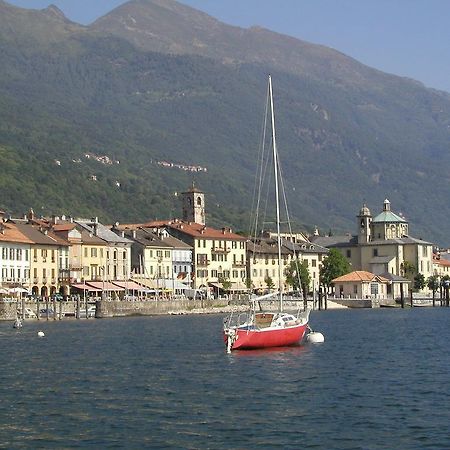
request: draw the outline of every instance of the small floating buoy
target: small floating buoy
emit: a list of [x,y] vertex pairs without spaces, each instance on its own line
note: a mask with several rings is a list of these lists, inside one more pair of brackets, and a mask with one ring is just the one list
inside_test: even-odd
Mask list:
[[322,333],[318,332],[312,332],[307,335],[307,341],[311,343],[323,343],[324,341],[324,336]]
[[44,337],[45,335],[46,334],[42,331],[38,331],[37,335],[39,336],[37,337]]

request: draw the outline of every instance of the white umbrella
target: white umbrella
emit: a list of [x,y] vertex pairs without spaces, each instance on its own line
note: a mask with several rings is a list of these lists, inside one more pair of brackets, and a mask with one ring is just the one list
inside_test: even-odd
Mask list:
[[11,288],[9,289],[9,293],[26,293],[30,292],[26,289],[21,287],[14,287],[16,288]]

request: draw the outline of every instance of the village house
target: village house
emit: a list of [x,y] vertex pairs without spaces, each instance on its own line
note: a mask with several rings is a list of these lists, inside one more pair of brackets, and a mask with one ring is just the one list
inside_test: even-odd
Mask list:
[[335,288],[336,295],[342,298],[357,299],[382,298],[387,298],[387,287],[389,283],[389,280],[381,276],[365,271],[355,271],[336,278],[331,281]]

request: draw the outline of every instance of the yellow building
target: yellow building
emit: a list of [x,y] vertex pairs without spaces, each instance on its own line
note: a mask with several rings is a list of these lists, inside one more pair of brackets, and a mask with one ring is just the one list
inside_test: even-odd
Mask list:
[[16,225],[20,232],[29,238],[32,242],[30,249],[30,283],[31,291],[33,295],[45,297],[58,293],[65,295],[69,293],[69,243],[44,226],[33,223],[28,223],[16,221]]
[[[229,228],[223,228],[219,230],[196,223],[176,220],[167,223],[167,228],[172,235],[185,242],[193,248],[193,288],[198,289],[211,287],[217,293],[223,290],[230,291],[246,291],[246,238],[236,234]],[[224,288],[230,283],[229,290]]]
[[[313,242],[328,248],[336,248],[347,258],[353,269],[365,271],[388,278],[394,276],[396,282],[400,284],[400,278],[406,275],[405,268],[412,265],[417,273],[421,273],[426,279],[433,274],[433,244],[429,242],[409,236],[409,223],[402,217],[392,212],[390,202],[385,199],[382,212],[373,218],[368,207],[364,204],[357,217],[358,235],[332,236],[315,236],[311,238]],[[424,288],[424,292],[428,292],[428,288]]]

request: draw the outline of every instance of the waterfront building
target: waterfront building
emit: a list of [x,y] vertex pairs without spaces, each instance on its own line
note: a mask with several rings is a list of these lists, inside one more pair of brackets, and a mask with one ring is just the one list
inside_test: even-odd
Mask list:
[[283,239],[283,245],[291,251],[291,259],[296,258],[306,263],[310,277],[309,291],[314,291],[318,290],[320,282],[319,280],[320,276],[320,271],[323,261],[327,257],[328,249],[312,242],[300,240],[293,241]]
[[282,245],[281,250],[282,265],[281,272],[282,280],[280,285],[279,280],[279,257],[277,240],[269,237],[251,238],[247,243],[247,272],[250,279],[250,285],[251,289],[259,293],[272,289],[284,284],[284,290],[289,289],[285,283],[285,271],[291,260],[292,252],[286,247]]
[[62,237],[69,242],[69,260],[70,282],[74,284],[81,283],[88,281],[100,281],[106,279],[106,275],[108,244],[102,239],[88,231],[86,229],[72,221],[60,221],[57,219],[51,228],[56,234]]
[[13,288],[29,290],[31,288],[30,279],[30,250],[33,242],[17,228],[15,224],[4,221],[4,216],[0,214],[0,287],[6,291]]
[[[263,291],[267,289],[267,280],[270,279],[274,286],[278,286],[279,270],[278,252],[277,241],[273,237],[251,238],[247,244],[247,272],[250,278],[252,289],[259,291]],[[291,287],[286,284],[286,270],[294,259],[298,259],[301,262],[306,262],[310,278],[310,284],[307,291],[313,291],[319,288],[319,274],[323,259],[329,251],[325,248],[304,240],[302,233],[296,233],[293,240],[288,234],[284,234],[281,250],[282,258],[282,267],[281,272],[283,289],[288,291]],[[302,236],[302,239],[296,239],[295,236]]]
[[433,275],[437,276],[441,279],[444,277],[450,277],[450,257],[449,259],[450,254],[438,252],[438,253],[433,254]]
[[19,219],[14,219],[15,225],[21,234],[25,235],[31,242],[30,247],[30,286],[32,295],[45,297],[58,293],[66,296],[69,292],[69,243],[44,226],[28,221],[23,221]]
[[[95,258],[95,262],[91,262],[90,277],[95,277],[104,281],[111,281],[115,280],[119,281],[129,279],[131,272],[131,249],[132,241],[115,233],[108,227],[100,223],[96,217],[92,219],[75,219],[74,222],[88,232],[90,237],[98,238],[106,244],[106,255],[102,256],[102,252],[104,248],[97,240],[88,243],[86,235],[86,241],[83,246],[83,258],[89,258],[89,250],[91,253],[90,258]],[[87,264],[83,260],[83,271]],[[94,268],[99,271],[93,273]]]
[[[354,235],[334,236],[314,236],[310,238],[312,242],[327,248],[336,248],[346,257],[354,269],[370,272],[387,278],[387,273],[399,277],[405,277],[408,268],[413,268],[417,272],[422,274],[426,279],[433,274],[433,259],[432,243],[409,236],[409,223],[401,216],[392,212],[389,200],[385,200],[382,212],[373,218],[369,208],[364,204],[357,216],[357,227],[358,233]],[[424,292],[428,292],[428,288],[424,288]]]
[[153,284],[148,286],[159,290],[164,289],[174,292],[179,292],[190,286],[192,269],[192,248],[188,245],[180,240],[170,235],[166,228],[148,227],[136,224],[121,225],[116,224],[113,230],[133,241],[132,248],[132,265],[133,275],[136,279],[153,280]]
[[246,290],[246,244],[247,238],[233,233],[231,229],[225,227],[219,230],[197,223],[175,220],[167,223],[167,228],[171,235],[187,243],[193,250],[193,288],[198,289],[213,288],[216,294],[223,290],[234,292]]
[[389,284],[389,280],[381,276],[365,271],[355,271],[336,278],[332,280],[332,283],[335,287],[335,295],[344,298],[362,299],[375,298],[387,298],[387,288]]

